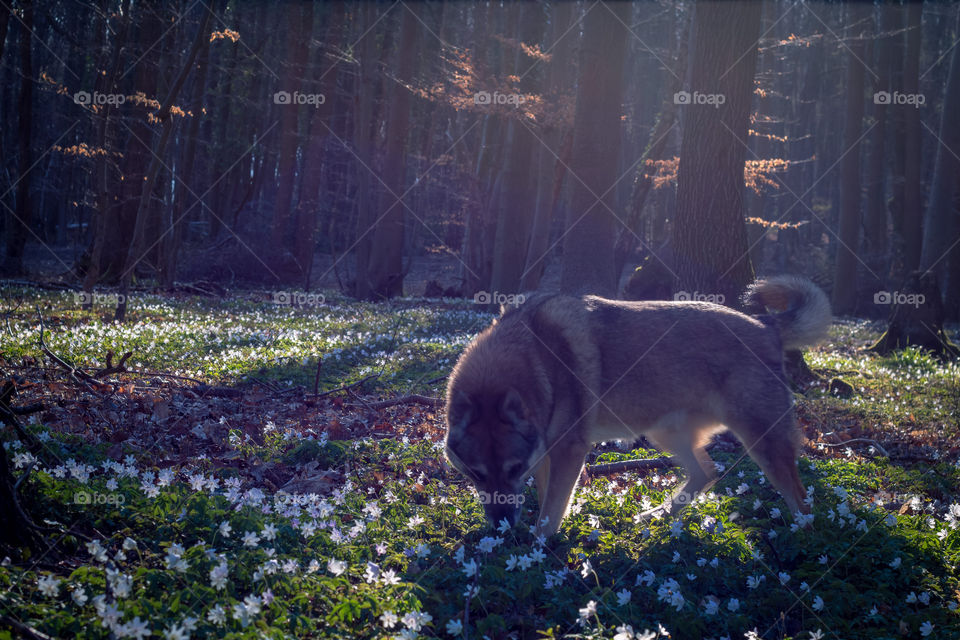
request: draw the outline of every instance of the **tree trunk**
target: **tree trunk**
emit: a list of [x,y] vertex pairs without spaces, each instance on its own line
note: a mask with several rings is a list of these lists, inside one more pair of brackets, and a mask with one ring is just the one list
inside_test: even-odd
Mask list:
[[[859,237],[861,213],[860,142],[864,111],[864,46],[863,33],[861,30],[847,46],[846,90],[847,94],[843,140],[844,155],[841,161],[841,201],[837,250],[832,297],[832,307],[836,314],[853,314],[857,305],[857,277]],[[855,3],[847,6],[850,24],[863,25],[870,9],[869,5]]]
[[627,50],[627,29],[624,25],[629,24],[631,4],[618,3],[602,7],[593,7],[584,18],[584,35],[581,45],[578,88],[573,133],[573,145],[571,195],[564,238],[561,290],[573,294],[589,293],[610,297],[616,294],[617,276],[614,272],[614,258],[615,227],[617,223],[615,189],[619,173],[624,58]]
[[950,340],[943,328],[944,314],[940,291],[934,274],[917,272],[911,274],[897,292],[880,292],[875,299],[878,303],[889,304],[890,308],[887,330],[869,349],[883,355],[911,346],[915,346],[929,350],[941,358],[954,358],[960,356],[960,348]]
[[[190,192],[187,181],[194,182],[194,169],[196,158],[197,139],[203,114],[203,100],[206,88],[206,80],[210,49],[209,40],[205,40],[201,45],[202,49],[193,88],[190,104],[191,119],[186,128],[184,149],[182,159],[181,179],[177,181],[174,206],[169,208],[167,223],[168,230],[160,244],[159,258],[160,270],[159,274],[160,286],[168,289],[173,287],[177,272],[179,250],[183,239],[184,218],[189,211],[198,205],[196,201],[187,205],[187,199],[193,201],[196,196]],[[216,2],[211,2],[211,9],[216,12],[217,8]]]
[[[534,157],[534,147],[543,148],[534,136],[532,125],[518,107],[518,113],[508,115],[505,141],[506,157],[500,176],[501,186],[496,203],[497,219],[494,243],[493,262],[490,287],[492,291],[507,294],[519,294],[536,208],[536,184],[530,170]],[[507,18],[516,25],[515,37],[519,42],[539,44],[542,38],[542,9],[535,4],[515,4],[510,7],[511,15]],[[518,48],[515,52],[512,66],[514,75],[521,76],[523,54]]]
[[19,24],[20,78],[20,91],[17,104],[19,117],[17,137],[18,143],[18,162],[15,209],[12,218],[8,216],[6,254],[1,273],[8,275],[20,275],[23,271],[23,253],[33,215],[30,187],[32,183],[30,173],[33,163],[32,143],[33,93],[33,65],[31,44],[33,28],[33,0],[25,0],[22,4],[22,17]]
[[417,28],[416,18],[409,8],[402,12],[400,35],[398,45],[397,78],[390,91],[391,98],[387,124],[384,165],[382,174],[385,187],[381,192],[376,212],[378,217],[374,222],[374,231],[369,272],[370,296],[375,299],[389,298],[402,295],[404,275],[402,261],[405,226],[405,213],[402,199],[405,181],[405,153],[410,111],[410,91],[402,83],[411,82],[416,58]]
[[683,131],[678,172],[677,207],[673,233],[680,288],[691,294],[714,295],[716,299],[735,304],[746,285],[753,280],[753,268],[749,258],[743,208],[744,172],[748,123],[753,93],[757,39],[759,35],[761,3],[753,0],[742,0],[731,3],[699,3],[695,5],[691,39],[690,64],[690,99],[681,107]]
[[[297,151],[300,139],[299,115],[305,109],[304,105],[289,102],[277,104],[280,111],[280,139],[277,190],[277,194],[271,222],[269,253],[274,270],[283,277],[291,272],[289,244],[295,234],[292,225],[292,207],[297,166]],[[283,89],[293,100],[293,96],[304,93],[304,69],[309,49],[310,28],[312,24],[313,8],[312,3],[292,4],[281,5],[287,12],[287,56],[289,63],[284,79]]]
[[957,240],[960,227],[957,223],[956,199],[960,182],[960,162],[954,150],[960,150],[960,102],[960,47],[955,47],[951,56],[949,75],[943,101],[934,170],[924,224],[921,263],[923,269],[936,275],[941,283],[947,276],[947,251]]
[[208,25],[213,12],[210,7],[204,5],[203,16],[196,37],[182,67],[157,115],[157,120],[163,124],[159,140],[152,154],[153,158],[144,180],[131,238],[123,270],[120,275],[120,294],[114,318],[121,323],[124,319],[129,295],[129,288],[135,267],[142,258],[141,251],[141,241],[148,222],[147,213],[151,204],[151,197],[161,166],[161,161],[174,126],[174,117],[169,113],[191,69],[201,48],[209,39]]
[[[564,158],[564,142],[570,135],[569,125],[555,116],[550,122],[541,127],[543,144],[537,145],[537,194],[536,205],[520,287],[520,291],[532,291],[537,288],[547,263],[552,224],[557,210],[558,195],[563,179],[563,166],[556,157]],[[555,43],[550,64],[548,92],[555,104],[559,104],[572,79],[570,72],[573,64],[573,46],[576,42],[575,34],[568,32],[574,19],[574,2],[560,2],[553,5],[554,12],[551,22],[551,42]]]
[[[922,216],[921,171],[922,167],[921,148],[922,130],[920,120],[920,110],[903,104],[905,123],[904,188],[903,235],[903,273],[909,273],[919,267],[922,237],[921,232]],[[907,38],[903,84],[903,94],[914,95],[919,93],[920,55],[922,30],[921,26],[922,2],[906,2],[905,7],[907,18]]]

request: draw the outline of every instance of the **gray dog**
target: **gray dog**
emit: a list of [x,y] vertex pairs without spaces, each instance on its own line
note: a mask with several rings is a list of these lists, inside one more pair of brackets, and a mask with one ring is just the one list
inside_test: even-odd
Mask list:
[[756,282],[745,295],[747,306],[772,312],[752,317],[723,306],[702,302],[624,302],[595,297],[539,296],[505,313],[469,345],[451,374],[447,394],[447,458],[476,485],[490,520],[516,522],[525,479],[534,474],[541,508],[539,522],[545,535],[556,533],[566,513],[589,450],[598,442],[644,436],[669,453],[687,470],[689,478],[665,506],[675,513],[714,482],[715,468],[704,447],[715,432],[729,428],[784,498],[791,513],[808,511],[796,461],[801,436],[794,421],[792,396],[783,375],[783,351],[815,344],[825,336],[831,321],[830,305],[822,291],[804,278],[777,277]]

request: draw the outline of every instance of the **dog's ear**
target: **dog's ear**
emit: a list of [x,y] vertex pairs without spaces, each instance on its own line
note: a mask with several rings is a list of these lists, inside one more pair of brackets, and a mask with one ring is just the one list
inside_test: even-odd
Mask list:
[[503,397],[499,408],[499,412],[502,419],[507,422],[515,425],[519,425],[527,420],[526,409],[522,399],[519,394],[515,389],[510,389]]

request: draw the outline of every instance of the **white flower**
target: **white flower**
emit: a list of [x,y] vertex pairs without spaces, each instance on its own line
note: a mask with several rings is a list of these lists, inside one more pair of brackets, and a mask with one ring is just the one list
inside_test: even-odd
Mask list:
[[917,602],[917,598],[916,593],[912,592],[907,596],[906,601],[908,603],[915,603]]
[[788,572],[779,572],[778,576],[780,581],[782,585],[785,585],[790,581],[791,577]]
[[926,606],[930,604],[930,596],[929,592],[922,592],[918,597],[919,602]]
[[393,611],[385,611],[379,618],[384,628],[393,628],[396,624],[398,622],[398,618]]
[[585,580],[593,571],[593,569],[589,559],[584,559],[581,570],[581,575]]
[[520,570],[525,571],[530,568],[533,562],[533,558],[527,554],[522,554],[518,559],[518,566]]
[[219,534],[225,538],[229,538],[231,531],[231,524],[227,521],[222,521],[219,525],[218,530]]
[[716,599],[711,599],[706,602],[704,609],[704,614],[710,616],[714,615],[718,612],[719,608],[719,603]]
[[38,581],[38,588],[44,596],[51,597],[57,596],[60,582],[60,580],[52,576],[43,576]]
[[931,634],[934,627],[928,620],[921,625],[920,630],[921,636],[925,637]]
[[85,591],[83,587],[77,587],[71,594],[71,598],[76,605],[81,607],[87,602],[88,598]]
[[168,640],[189,640],[189,634],[184,628],[177,624],[173,624],[164,631],[164,637]]
[[585,607],[579,609],[579,614],[580,620],[586,620],[592,616],[596,615],[597,609],[597,604],[595,600],[590,600]]
[[137,542],[130,537],[126,537],[122,544],[122,549],[125,551],[132,551],[137,549]]
[[207,614],[207,620],[213,624],[218,625],[222,625],[226,620],[225,612],[222,606],[218,604],[209,610]]
[[819,595],[814,598],[814,600],[811,608],[815,611],[821,611],[824,607],[824,602]]
[[728,603],[727,607],[729,611],[733,612],[737,611],[740,607],[739,600],[735,598],[731,598]]
[[656,578],[655,574],[649,569],[644,571],[643,575],[638,575],[636,581],[636,585],[652,586]]
[[123,635],[140,640],[149,636],[153,633],[147,626],[147,621],[141,621],[138,615],[131,621],[122,625],[123,634],[117,633],[118,637]]
[[449,635],[453,636],[457,636],[461,634],[463,630],[463,626],[462,622],[458,619],[452,619],[447,622],[446,627],[446,631]]
[[335,576],[343,574],[347,567],[347,562],[336,559],[329,559],[327,566],[327,570]]
[[210,578],[211,586],[218,590],[223,590],[226,585],[229,571],[225,560],[221,560],[220,564],[214,567],[210,571]]
[[256,548],[259,543],[259,539],[258,535],[254,532],[250,531],[245,533],[243,537],[243,546],[251,548]]
[[506,570],[511,571],[515,569],[517,564],[517,558],[515,554],[511,554],[508,558],[506,562]]
[[462,570],[467,578],[472,577],[477,573],[478,565],[475,560],[471,558],[469,562],[463,563]]
[[266,524],[261,532],[264,539],[271,541],[275,539],[277,531],[276,527],[272,524]]
[[632,597],[632,593],[628,590],[624,588],[616,594],[617,598],[618,605],[621,606],[625,605],[630,602]]
[[365,573],[365,578],[368,583],[373,583],[377,581],[380,575],[380,568],[376,563],[367,562]]

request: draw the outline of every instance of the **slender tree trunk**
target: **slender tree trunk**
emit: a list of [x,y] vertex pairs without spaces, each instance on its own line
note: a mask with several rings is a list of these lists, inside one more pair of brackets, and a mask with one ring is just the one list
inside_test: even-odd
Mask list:
[[[921,178],[922,161],[921,154],[921,142],[922,132],[919,109],[904,105],[905,115],[905,155],[903,231],[903,273],[908,274],[919,267],[922,237],[921,229],[923,213],[922,207]],[[905,7],[907,18],[907,38],[903,84],[903,93],[910,95],[919,94],[920,55],[921,47],[921,18],[923,6],[921,2],[906,2]]]
[[[843,139],[843,149],[845,153],[841,162],[841,202],[837,254],[835,266],[832,305],[836,314],[853,314],[857,305],[857,256],[861,215],[860,140],[862,132],[864,109],[864,44],[862,30],[848,45],[846,80],[847,100]],[[848,6],[850,24],[862,24],[867,16],[869,5],[853,4]]]
[[606,6],[592,6],[584,20],[584,33],[581,49],[578,90],[574,124],[571,196],[563,247],[562,291],[575,294],[590,293],[611,297],[616,294],[617,276],[614,272],[614,247],[617,219],[612,212],[617,210],[614,188],[619,177],[618,166],[620,150],[624,58],[627,50],[627,30],[624,25],[630,22],[630,4],[619,3]]
[[[728,3],[699,3],[695,5],[691,32],[689,104],[683,106],[683,131],[678,172],[677,206],[673,237],[680,289],[714,297],[734,305],[746,285],[753,280],[753,268],[749,258],[743,207],[744,172],[748,123],[753,94],[757,39],[760,34],[761,3],[753,0],[741,0]],[[697,104],[696,91],[708,102]],[[724,96],[722,105],[716,97],[710,105],[711,96]]]
[[[299,115],[304,109],[303,105],[288,103],[278,105],[280,112],[280,139],[277,190],[276,200],[272,215],[269,251],[273,267],[279,274],[286,275],[290,270],[288,242],[293,238],[292,217],[292,207],[297,166],[297,151],[300,139]],[[297,93],[305,93],[304,70],[309,50],[308,42],[313,13],[313,3],[291,3],[282,5],[287,12],[287,56],[289,61],[283,89],[292,98]]]

